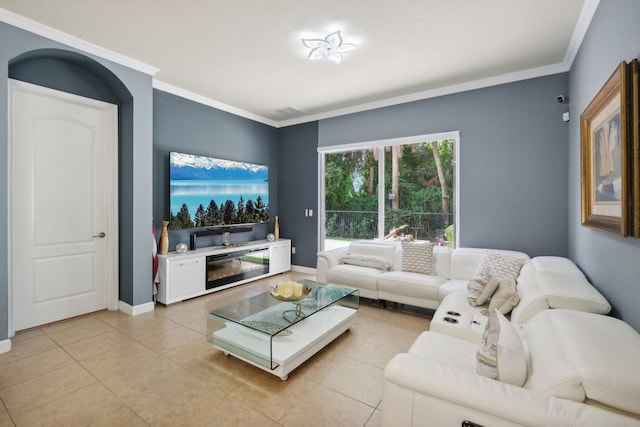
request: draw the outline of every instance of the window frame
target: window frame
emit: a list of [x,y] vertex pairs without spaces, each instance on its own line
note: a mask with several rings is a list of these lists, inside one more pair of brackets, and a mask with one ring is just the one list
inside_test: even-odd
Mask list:
[[[384,151],[385,147],[414,144],[433,141],[454,140],[454,207],[455,247],[459,246],[461,230],[459,221],[461,208],[460,201],[460,131],[455,131],[444,132],[362,142],[318,147],[318,214],[317,219],[318,239],[317,246],[319,251],[324,250],[325,244],[324,228],[325,220],[325,155],[335,153],[368,149],[376,149],[380,150],[378,158],[378,177],[384,177],[385,169]],[[378,240],[382,237],[380,233],[384,234],[384,206],[386,190],[383,179],[379,180],[382,184],[378,186]]]

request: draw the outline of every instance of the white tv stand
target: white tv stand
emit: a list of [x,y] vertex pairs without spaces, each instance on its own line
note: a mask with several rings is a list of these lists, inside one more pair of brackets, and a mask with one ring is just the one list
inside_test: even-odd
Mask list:
[[[226,247],[218,246],[201,248],[181,254],[174,252],[164,255],[159,255],[159,273],[160,281],[158,288],[157,301],[166,305],[217,291],[284,272],[289,271],[291,267],[291,241],[287,239],[279,239],[274,241],[261,240],[241,243]],[[218,258],[224,260],[225,256],[230,256],[240,252],[248,252],[245,257],[253,258],[257,264],[263,264],[263,270],[256,271],[244,277],[232,281],[209,289],[210,284],[207,264],[214,264]]]

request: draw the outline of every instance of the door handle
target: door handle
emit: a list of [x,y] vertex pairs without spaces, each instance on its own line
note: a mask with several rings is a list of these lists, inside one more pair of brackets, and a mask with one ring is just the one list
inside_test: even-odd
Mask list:
[[94,235],[91,237],[96,238],[103,238],[107,235],[106,234],[105,232],[100,232],[98,235]]

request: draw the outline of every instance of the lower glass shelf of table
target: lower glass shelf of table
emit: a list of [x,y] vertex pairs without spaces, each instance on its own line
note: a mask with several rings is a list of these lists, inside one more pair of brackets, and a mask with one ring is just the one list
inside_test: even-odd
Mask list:
[[207,317],[207,336],[209,341],[227,355],[231,355],[271,373],[286,381],[290,372],[350,328],[355,320],[359,305],[359,289],[338,285],[321,283],[309,280],[300,281],[312,289],[306,297],[297,301],[280,301],[267,292],[244,299],[229,305],[212,310]]

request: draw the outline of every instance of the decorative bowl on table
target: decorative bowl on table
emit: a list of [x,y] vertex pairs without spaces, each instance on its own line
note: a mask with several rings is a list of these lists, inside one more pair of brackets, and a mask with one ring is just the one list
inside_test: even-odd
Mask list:
[[305,298],[310,292],[312,288],[308,285],[299,283],[297,282],[289,281],[279,283],[275,286],[269,288],[270,295],[277,300],[289,302],[296,302]]

